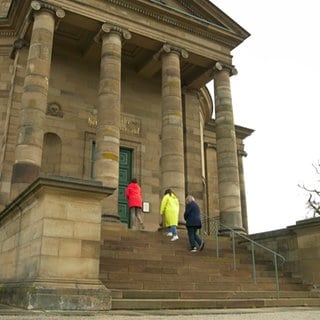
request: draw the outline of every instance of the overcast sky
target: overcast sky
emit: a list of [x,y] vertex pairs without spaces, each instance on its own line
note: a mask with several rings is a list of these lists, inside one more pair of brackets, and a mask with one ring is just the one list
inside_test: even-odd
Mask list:
[[231,78],[231,86],[235,123],[256,131],[245,140],[245,149],[249,155],[244,159],[249,227],[249,233],[253,233],[284,228],[311,216],[306,207],[307,195],[297,184],[304,184],[315,188],[320,177],[312,166],[320,160],[320,123],[320,84],[319,80],[320,70],[320,48],[319,38],[320,26],[318,0],[214,0],[211,1],[252,35],[233,51],[233,63],[238,71],[238,75]]

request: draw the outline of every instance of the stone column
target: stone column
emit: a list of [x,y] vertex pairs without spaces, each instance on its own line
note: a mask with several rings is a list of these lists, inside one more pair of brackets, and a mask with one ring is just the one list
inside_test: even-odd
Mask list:
[[32,1],[31,6],[33,13],[34,20],[28,58],[26,68],[26,72],[23,91],[21,101],[21,109],[19,118],[18,137],[15,153],[15,162],[13,168],[10,199],[14,198],[39,176],[40,169],[41,165],[44,129],[44,122],[47,105],[47,99],[49,83],[55,21],[56,17],[61,18],[65,15],[64,10],[36,1]]
[[238,163],[239,169],[240,189],[241,203],[242,221],[244,230],[248,233],[248,226],[247,207],[246,199],[245,180],[243,162],[243,157],[247,157],[247,153],[243,150],[239,150],[238,153]]
[[188,54],[185,50],[165,44],[162,49],[161,53],[162,69],[162,98],[161,102],[162,112],[161,152],[161,159],[160,163],[161,173],[161,188],[162,192],[161,196],[163,196],[164,190],[171,187],[179,199],[180,207],[179,222],[184,222],[183,216],[185,199],[185,181],[184,158],[183,128],[182,107],[181,79],[180,78],[180,57],[188,58]]
[[218,180],[220,215],[220,219],[222,223],[236,230],[243,231],[241,208],[240,185],[238,164],[236,139],[230,84],[230,74],[236,74],[236,69],[230,66],[223,65],[217,62],[215,66],[213,75],[214,79],[215,109],[216,138],[217,150]]
[[94,176],[95,180],[102,181],[103,185],[116,189],[115,193],[103,202],[102,215],[113,220],[119,220],[118,209],[118,194],[119,170],[120,129],[121,80],[121,62],[122,38],[127,39],[131,39],[131,34],[127,31],[119,27],[103,24],[99,35],[98,36],[102,43],[101,56],[100,79],[98,98],[97,130],[96,133],[96,149],[94,167]]

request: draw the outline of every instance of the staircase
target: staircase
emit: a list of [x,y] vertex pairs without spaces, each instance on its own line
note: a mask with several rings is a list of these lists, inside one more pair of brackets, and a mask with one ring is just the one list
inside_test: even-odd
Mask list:
[[189,252],[187,236],[184,230],[179,232],[180,240],[173,242],[162,232],[130,231],[132,230],[108,231],[104,230],[102,234],[103,243],[101,248],[100,269],[100,279],[112,293],[112,310],[123,309],[170,309],[213,308],[242,308],[298,306],[320,306],[320,294],[311,290],[311,286],[303,284],[300,278],[294,277],[289,273],[285,273],[279,270],[279,283],[280,291],[279,300],[277,296],[275,278],[272,262],[266,261],[256,261],[256,284],[254,284],[252,274],[251,255],[245,247],[237,247],[237,271],[233,265],[232,245],[229,237],[219,238],[220,255],[216,258],[215,243],[214,239],[206,239],[204,251],[193,253]]

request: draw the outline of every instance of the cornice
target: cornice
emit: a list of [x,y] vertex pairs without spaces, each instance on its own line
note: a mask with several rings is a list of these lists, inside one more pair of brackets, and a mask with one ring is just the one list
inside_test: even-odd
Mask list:
[[[198,21],[193,21],[187,17],[180,14],[182,13],[173,12],[162,7],[162,10],[166,10],[166,13],[160,13],[159,9],[156,8],[149,5],[141,6],[141,3],[135,0],[132,0],[129,2],[125,0],[105,0],[112,4],[135,12],[139,14],[142,14],[150,18],[159,22],[164,23],[171,26],[175,28],[179,28],[187,32],[210,40],[215,41],[233,48],[242,41],[235,34],[231,34],[230,30],[224,29],[220,26]],[[203,29],[203,24],[205,24],[206,29],[212,28],[212,31],[207,31]],[[223,32],[223,36],[216,33],[219,32]]]
[[[185,13],[172,11],[165,7],[161,7],[157,4],[150,1],[147,2],[143,0],[104,0],[105,4],[111,4],[113,10],[107,10],[105,5],[98,8],[91,4],[83,0],[74,1],[64,0],[47,0],[47,2],[60,6],[62,9],[94,19],[103,23],[106,22],[105,14],[113,15],[116,7],[124,9],[133,13],[143,15],[153,20],[170,26],[175,30],[178,28],[199,38],[203,38],[233,49],[245,39],[229,30],[205,21],[200,19],[199,20],[193,19]],[[124,17],[123,15],[116,15],[119,24],[119,19],[130,19],[130,15]],[[108,21],[110,23],[114,22]]]
[[0,37],[4,37],[9,38],[14,37],[15,33],[13,30],[7,31],[9,30],[3,30],[1,31],[0,29]]
[[[254,131],[253,129],[252,129],[237,125],[235,125],[236,138],[242,140],[243,140],[251,135]],[[210,131],[215,132],[216,125],[214,117],[205,124],[205,128]]]
[[21,1],[17,0],[13,0],[9,11],[7,17],[0,19],[0,37],[5,38],[14,38],[18,31],[22,22],[24,19],[25,12],[26,12],[29,5],[29,0]]
[[[215,24],[200,17],[190,5],[187,1],[180,1],[190,10],[191,14],[177,9],[161,6],[155,2],[138,0],[104,0],[104,2],[135,13],[143,15],[153,20],[167,25],[175,29],[179,28],[187,33],[221,44],[230,48],[234,48],[244,40],[243,36],[238,35],[231,30],[223,27],[221,25]],[[54,0],[38,0],[32,2],[47,6],[56,5],[63,9],[77,13],[78,9],[80,9],[79,14],[86,15],[90,14],[87,10],[81,10],[80,6],[85,6],[90,9],[91,14],[95,11],[95,7],[83,1],[74,1],[62,0],[58,1]],[[11,37],[15,35],[18,30],[0,31],[0,35],[3,37]],[[103,11],[100,11],[97,17],[102,18]],[[20,8],[20,2],[13,2],[16,7],[18,3]],[[31,2],[29,1],[23,1],[24,5]]]

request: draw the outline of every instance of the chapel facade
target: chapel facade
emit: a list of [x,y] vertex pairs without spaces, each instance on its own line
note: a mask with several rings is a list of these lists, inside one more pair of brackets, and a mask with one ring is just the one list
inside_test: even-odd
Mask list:
[[136,177],[143,190],[145,229],[151,231],[159,228],[159,204],[165,188],[173,188],[181,203],[180,221],[182,225],[185,194],[192,194],[198,202],[204,214],[220,218],[222,222],[237,230],[248,231],[243,164],[244,140],[253,131],[234,124],[230,77],[237,72],[232,61],[232,51],[250,34],[208,0],[187,1],[183,0],[88,0],[84,1],[59,0],[31,1],[7,0],[0,3],[0,66],[1,70],[0,89],[0,210],[5,208],[40,176],[62,177],[88,181],[98,181],[115,191],[102,202],[101,213],[103,221],[129,225],[129,215],[124,190],[131,178]]
[[[311,306],[319,305],[319,242],[320,218],[307,219],[285,229],[251,235],[250,238],[279,252],[286,261],[284,274],[293,293],[293,299],[276,300],[272,294],[266,300],[265,291],[271,289],[263,273],[263,282],[246,296],[243,285],[235,281],[236,289],[229,289],[230,279],[249,279],[252,289],[251,276],[241,272],[235,277],[234,268],[229,274],[223,257],[221,264],[221,276],[226,273],[225,294],[229,298],[221,305],[222,282],[218,281],[218,293],[211,266],[220,263],[214,256],[207,240],[202,260],[189,258],[185,245],[183,213],[185,194],[192,194],[200,205],[204,221],[208,217],[243,234],[248,232],[243,159],[246,155],[244,141],[253,131],[235,124],[230,80],[237,72],[233,64],[232,53],[250,34],[208,0],[1,0],[0,8],[0,303],[28,309],[49,310],[106,310],[133,307],[126,299],[126,291],[133,300],[144,295],[153,308],[193,307],[230,307],[230,297],[245,297],[241,306],[248,307],[254,299],[258,308],[264,300],[266,305]],[[159,209],[160,201],[166,188],[174,189],[181,203],[179,240],[173,243],[161,234]],[[136,177],[143,190],[145,231],[138,232],[129,228],[129,213],[124,191],[132,177]],[[194,282],[186,284],[185,271],[196,270],[206,276]],[[203,292],[219,294],[219,304],[210,299],[204,305]],[[297,295],[297,279],[301,278],[304,295]],[[220,233],[229,244],[229,232],[221,226]],[[258,252],[264,261],[271,257],[269,248],[265,254]],[[174,257],[172,267],[167,268],[168,257]],[[179,276],[183,286],[175,292]],[[189,292],[196,298],[191,303]],[[278,266],[274,255],[273,265]],[[212,243],[218,244],[218,236]]]

